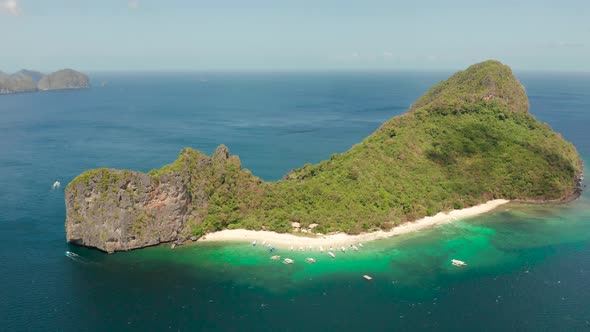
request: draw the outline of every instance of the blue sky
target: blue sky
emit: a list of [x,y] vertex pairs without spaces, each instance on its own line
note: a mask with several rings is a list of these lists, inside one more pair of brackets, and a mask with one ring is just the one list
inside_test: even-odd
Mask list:
[[11,72],[24,67],[51,70],[68,67],[84,70],[313,70],[361,69],[378,70],[446,70],[463,68],[473,63],[492,58],[500,60],[518,70],[590,71],[590,1],[572,0],[550,1],[542,0],[494,1],[460,0],[387,1],[375,0],[144,0],[0,0],[0,29],[1,33],[0,70]]

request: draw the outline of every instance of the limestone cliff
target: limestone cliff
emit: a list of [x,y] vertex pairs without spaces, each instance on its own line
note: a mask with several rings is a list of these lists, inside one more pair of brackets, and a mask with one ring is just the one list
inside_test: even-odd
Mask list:
[[66,207],[67,211],[66,230],[67,241],[81,245],[97,248],[107,252],[111,252],[134,249],[174,241],[183,241],[200,234],[195,233],[196,226],[206,217],[209,209],[214,208],[217,203],[210,199],[219,199],[220,190],[226,190],[220,195],[230,197],[235,190],[258,184],[259,180],[241,168],[240,160],[234,156],[230,157],[226,147],[220,146],[210,158],[199,152],[189,149],[183,150],[176,162],[150,174],[110,169],[99,169],[85,172],[68,184],[66,191]]

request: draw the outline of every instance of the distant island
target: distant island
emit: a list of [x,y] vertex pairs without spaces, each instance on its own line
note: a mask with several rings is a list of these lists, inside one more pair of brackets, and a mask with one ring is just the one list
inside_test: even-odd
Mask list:
[[90,87],[88,76],[80,72],[70,69],[65,69],[54,72],[47,75],[37,71],[27,70],[24,69],[11,75],[0,72],[0,94],[8,94],[52,90],[75,89],[81,89]]
[[84,172],[69,183],[65,193],[66,213],[66,238],[68,242],[96,248],[108,252],[128,250],[171,242],[178,244],[203,237],[246,240],[244,236],[215,236],[238,230],[256,230],[276,233],[306,233],[307,238],[323,238],[325,234],[339,233],[343,236],[384,232],[391,234],[408,225],[430,223],[447,210],[472,211],[468,214],[450,213],[453,218],[484,212],[508,201],[547,203],[572,200],[580,195],[583,164],[574,146],[545,124],[538,121],[528,112],[529,104],[525,89],[514,76],[510,68],[497,61],[487,61],[469,67],[436,85],[414,103],[407,112],[386,122],[372,134],[349,150],[314,165],[307,164],[286,174],[280,182],[265,182],[242,167],[239,157],[230,155],[228,149],[221,144],[211,156],[189,148],[184,149],[173,163],[148,173],[102,168]]

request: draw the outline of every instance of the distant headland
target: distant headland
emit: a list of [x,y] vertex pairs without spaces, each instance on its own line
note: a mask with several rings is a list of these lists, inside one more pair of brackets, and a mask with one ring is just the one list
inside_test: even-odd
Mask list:
[[76,89],[82,89],[90,87],[88,76],[80,72],[70,69],[63,69],[46,75],[37,71],[23,69],[13,74],[7,74],[0,71],[0,94],[9,94],[53,90]]
[[583,165],[575,147],[547,125],[538,121],[528,112],[529,104],[526,92],[509,67],[497,61],[487,61],[470,66],[433,87],[415,102],[406,113],[389,120],[373,133],[347,151],[314,165],[307,164],[286,174],[281,181],[265,182],[242,167],[240,160],[221,144],[211,156],[189,148],[182,150],[178,159],[170,164],[148,173],[104,168],[86,171],[71,181],[66,188],[66,237],[69,242],[111,252],[134,249],[170,242],[177,244],[205,237],[211,240],[248,240],[267,235],[236,230],[266,231],[301,234],[310,237],[336,240],[328,234],[340,233],[344,236],[373,233],[364,240],[412,231],[457,218],[484,212],[508,201],[544,202],[563,202],[580,196]]

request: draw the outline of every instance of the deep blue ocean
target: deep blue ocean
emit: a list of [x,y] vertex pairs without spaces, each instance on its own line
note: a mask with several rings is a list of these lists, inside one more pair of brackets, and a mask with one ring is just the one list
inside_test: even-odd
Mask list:
[[[189,146],[210,154],[222,142],[241,158],[243,166],[265,180],[276,180],[293,168],[327,158],[333,153],[343,152],[378,128],[385,120],[402,113],[432,85],[447,78],[451,73],[397,72],[222,73],[119,73],[91,73],[93,87],[87,90],[45,92],[0,96],[0,331],[221,331],[395,331],[400,330],[477,331],[590,331],[590,196],[586,193],[577,201],[557,206],[529,206],[510,204],[492,213],[416,233],[366,244],[364,250],[330,262],[319,261],[313,266],[270,265],[267,253],[245,244],[199,244],[172,250],[164,246],[111,255],[65,243],[65,212],[63,187],[77,175],[90,168],[105,167],[148,171],[173,161],[181,149]],[[528,92],[532,113],[572,142],[587,162],[590,156],[590,74],[516,72]],[[468,269],[456,269],[447,264],[452,256],[469,260]],[[359,277],[367,272],[375,278],[371,283]],[[63,255],[69,249],[80,256],[73,259]],[[53,181],[61,181],[62,189],[51,189]]]

